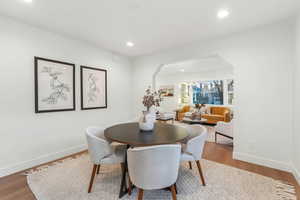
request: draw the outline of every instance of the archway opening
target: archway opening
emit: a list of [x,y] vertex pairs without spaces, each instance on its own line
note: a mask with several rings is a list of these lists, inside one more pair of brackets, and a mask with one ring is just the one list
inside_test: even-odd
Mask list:
[[[177,111],[176,118],[179,123],[190,122],[186,120],[191,117],[191,113],[194,118],[195,113],[200,112],[197,108],[198,105],[205,105],[201,112],[202,119],[201,124],[209,126],[210,131],[214,131],[213,127],[215,127],[218,121],[230,122],[234,114],[234,99],[235,95],[234,84],[234,67],[219,55],[212,55],[205,57],[181,61],[179,62],[166,64],[159,66],[156,72],[153,76],[153,87],[157,90],[163,90],[163,100],[159,109],[160,112],[172,112]],[[215,113],[211,110],[220,110],[225,113],[228,109],[229,113],[223,118],[218,118],[219,113]],[[221,135],[221,142],[233,143],[233,141],[225,137],[224,139]],[[215,135],[211,135],[211,140],[214,140]],[[205,116],[207,119],[206,123],[204,120]],[[183,109],[187,107],[190,109]]]

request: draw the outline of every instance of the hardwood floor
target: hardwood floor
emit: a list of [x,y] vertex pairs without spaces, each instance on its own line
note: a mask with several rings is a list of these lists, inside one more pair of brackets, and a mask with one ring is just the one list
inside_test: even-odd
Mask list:
[[292,174],[290,173],[274,169],[253,164],[241,161],[235,160],[232,159],[232,152],[233,148],[231,146],[212,143],[213,142],[208,142],[205,144],[205,148],[203,158],[220,163],[241,169],[245,170],[265,176],[267,176],[277,180],[281,180],[289,183],[295,186],[296,187],[297,199],[299,199],[300,200],[300,187]]
[[[205,145],[204,155],[203,155],[205,159],[210,160],[227,165],[242,169],[273,178],[279,180],[285,181],[290,183],[296,186],[297,190],[297,199],[300,199],[300,188],[292,174],[278,170],[273,169],[252,164],[241,161],[233,160],[232,157],[232,147],[225,145],[217,144],[209,142]],[[36,200],[33,194],[29,188],[27,184],[26,177],[21,173],[16,173],[18,174],[11,175],[0,179],[0,200]]]

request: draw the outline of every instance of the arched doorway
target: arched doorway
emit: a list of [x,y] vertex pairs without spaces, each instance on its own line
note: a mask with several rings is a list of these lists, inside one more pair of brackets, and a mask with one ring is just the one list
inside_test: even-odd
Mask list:
[[[173,63],[163,64],[158,67],[153,76],[153,81],[152,85],[155,90],[162,89],[167,93],[163,98],[160,109],[161,112],[171,112],[180,109],[188,104],[193,107],[197,104],[205,104],[211,107],[227,107],[232,111],[230,117],[233,117],[234,105],[234,69],[233,65],[226,61],[225,59],[218,55],[211,55],[199,58],[180,61]],[[228,137],[223,140],[232,144],[232,140],[228,141]],[[214,139],[210,140],[214,142]]]

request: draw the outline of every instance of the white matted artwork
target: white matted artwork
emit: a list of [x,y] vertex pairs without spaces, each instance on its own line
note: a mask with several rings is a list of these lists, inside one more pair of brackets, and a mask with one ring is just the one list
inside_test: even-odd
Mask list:
[[173,97],[174,95],[174,85],[162,85],[164,86],[160,86],[161,94],[162,97]]
[[37,57],[35,57],[35,112],[38,113],[48,112],[67,111],[71,111],[75,110],[75,65],[71,63],[64,62]]
[[95,68],[93,67],[81,66],[81,109],[83,110],[92,109],[107,108],[107,71],[103,69]]

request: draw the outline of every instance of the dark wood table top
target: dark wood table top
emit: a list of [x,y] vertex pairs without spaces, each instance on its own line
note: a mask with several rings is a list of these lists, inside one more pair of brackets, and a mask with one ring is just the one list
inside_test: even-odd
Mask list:
[[167,121],[174,120],[174,118],[172,117],[168,117],[170,118],[156,118],[156,120],[161,121]]
[[126,124],[121,124],[110,127],[105,129],[104,133],[105,137],[112,141],[127,144],[133,146],[147,146],[152,145],[169,144],[173,144],[181,141],[187,137],[188,133],[186,129],[181,127],[170,124],[155,123],[154,130],[146,132],[140,131],[138,123],[124,123]]

